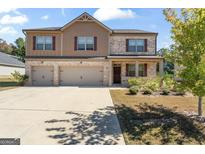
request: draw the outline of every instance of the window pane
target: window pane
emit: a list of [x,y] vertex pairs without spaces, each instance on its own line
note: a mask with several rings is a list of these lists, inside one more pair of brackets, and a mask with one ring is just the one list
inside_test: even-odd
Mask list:
[[52,44],[45,44],[45,50],[52,50]]
[[50,36],[46,36],[45,39],[45,50],[52,50],[52,37]]
[[36,37],[37,41],[36,40],[37,44],[44,44],[44,37],[42,36],[38,36]]
[[144,76],[145,76],[144,68],[144,64],[139,64],[139,76],[143,77]]
[[144,50],[144,46],[137,46],[137,51],[139,52],[143,52]]
[[86,37],[86,43],[89,44],[94,44],[94,40],[93,37]]
[[136,50],[136,46],[128,46],[128,51],[133,52],[137,51]]
[[94,50],[94,47],[93,46],[95,45],[91,44],[86,44],[86,50]]
[[127,75],[130,76],[135,76],[135,64],[127,64],[127,72],[128,70]]
[[86,42],[86,41],[85,37],[78,37],[78,43],[81,44],[85,44]]
[[78,44],[78,50],[85,50],[85,44]]
[[45,43],[48,44],[52,44],[52,37],[50,36],[46,36],[45,39]]
[[94,38],[92,37],[86,37],[86,50],[93,50],[94,48]]
[[37,36],[36,39],[36,49],[39,50],[44,50],[44,37],[42,36]]
[[136,46],[136,44],[135,40],[129,40],[129,46]]
[[85,37],[78,37],[77,43],[78,42],[77,46],[78,50],[85,50],[85,47],[86,41]]
[[36,47],[37,50],[43,50],[43,46],[45,45],[42,44],[37,44]]
[[136,40],[136,42],[137,46],[144,46],[144,40]]

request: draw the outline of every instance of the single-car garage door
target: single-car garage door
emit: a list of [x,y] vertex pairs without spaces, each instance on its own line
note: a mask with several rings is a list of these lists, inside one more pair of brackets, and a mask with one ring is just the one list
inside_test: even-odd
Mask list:
[[53,85],[53,67],[47,66],[36,66],[32,67],[32,85],[37,86],[49,86]]
[[60,67],[60,85],[64,85],[79,86],[102,86],[103,84],[103,67],[90,67],[86,66],[82,67],[76,66],[77,67],[73,66],[69,67],[70,66],[66,67]]

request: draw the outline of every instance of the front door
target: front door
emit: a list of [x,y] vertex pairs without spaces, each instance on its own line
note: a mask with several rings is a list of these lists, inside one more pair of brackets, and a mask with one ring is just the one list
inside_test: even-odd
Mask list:
[[114,83],[116,83],[120,84],[121,82],[121,66],[117,66],[113,68],[113,72],[114,76],[113,74],[114,80],[113,78]]

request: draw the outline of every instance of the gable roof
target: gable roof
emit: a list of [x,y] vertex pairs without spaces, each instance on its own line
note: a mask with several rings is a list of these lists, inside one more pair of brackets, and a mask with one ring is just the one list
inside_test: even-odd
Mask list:
[[60,27],[53,27],[37,28],[25,29],[21,30],[24,32],[29,31],[62,31],[77,21],[91,21],[96,23],[102,27],[106,29],[111,33],[118,34],[126,34],[130,33],[130,34],[132,33],[137,34],[135,33],[146,34],[158,34],[158,33],[135,29],[112,29],[105,25],[101,22],[86,12],[83,13],[66,24],[64,26]]
[[83,13],[79,16],[74,19],[68,23],[66,24],[62,27],[59,29],[63,30],[73,24],[74,22],[79,21],[93,21],[102,27],[108,30],[108,31],[112,32],[112,30],[108,27],[98,20],[96,19],[92,16],[86,12]]
[[0,65],[10,66],[15,67],[23,67],[24,69],[25,65],[23,62],[19,61],[17,57],[15,56],[14,56],[0,52]]

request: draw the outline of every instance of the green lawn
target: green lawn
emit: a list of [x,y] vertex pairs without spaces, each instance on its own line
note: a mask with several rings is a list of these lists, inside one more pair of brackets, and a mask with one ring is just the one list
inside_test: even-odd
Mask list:
[[0,91],[11,89],[16,88],[18,86],[17,82],[11,79],[12,78],[5,77],[1,77],[0,75]]
[[[129,95],[127,90],[111,90],[110,92],[114,103],[126,143],[127,144],[205,144],[205,125],[193,118],[187,116],[184,111],[189,112],[197,112],[197,98],[193,97],[173,96],[156,96],[158,97],[150,96],[145,96]],[[203,108],[204,114],[205,112],[205,108]]]

